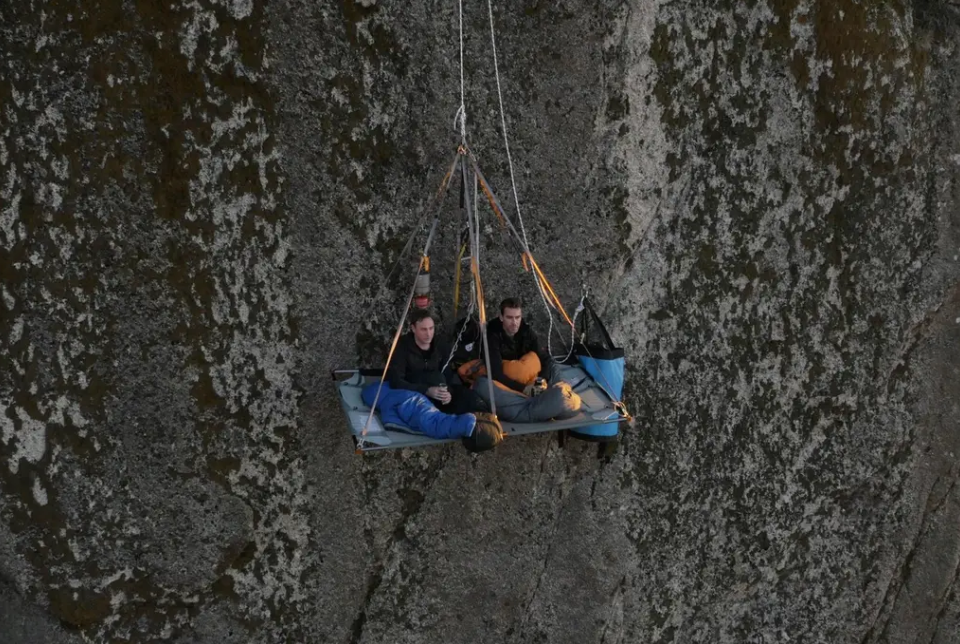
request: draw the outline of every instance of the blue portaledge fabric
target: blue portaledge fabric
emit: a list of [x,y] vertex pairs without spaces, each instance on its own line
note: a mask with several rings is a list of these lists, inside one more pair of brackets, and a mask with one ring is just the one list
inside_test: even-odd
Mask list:
[[[620,400],[624,382],[625,360],[621,352],[621,357],[610,359],[601,359],[597,357],[578,355],[579,362],[584,369],[605,392],[614,400]],[[613,439],[619,435],[619,423],[608,423],[608,424],[580,427],[570,432],[575,436],[597,439]]]

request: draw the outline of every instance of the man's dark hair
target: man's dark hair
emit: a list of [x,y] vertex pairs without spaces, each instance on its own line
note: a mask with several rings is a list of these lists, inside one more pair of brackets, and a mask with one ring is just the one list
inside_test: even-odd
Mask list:
[[509,308],[516,309],[522,309],[522,303],[520,298],[512,297],[508,297],[501,301],[500,306],[500,313],[503,314],[505,309]]
[[427,309],[415,309],[409,316],[409,325],[415,325],[424,320],[430,318],[436,325],[436,317]]

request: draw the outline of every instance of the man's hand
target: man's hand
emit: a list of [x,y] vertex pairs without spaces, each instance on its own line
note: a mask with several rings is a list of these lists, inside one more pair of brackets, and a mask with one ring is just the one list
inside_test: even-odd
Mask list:
[[523,394],[529,397],[538,395],[544,392],[547,387],[546,381],[542,378],[537,378],[534,382],[524,388]]
[[452,397],[446,387],[432,386],[427,389],[426,394],[429,398],[436,400],[442,404],[446,404],[451,401]]

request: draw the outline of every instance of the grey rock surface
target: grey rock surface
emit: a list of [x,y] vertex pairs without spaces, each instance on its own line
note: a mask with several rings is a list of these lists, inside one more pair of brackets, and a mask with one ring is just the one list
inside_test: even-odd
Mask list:
[[82,644],[83,640],[79,634],[71,633],[41,608],[18,594],[14,588],[0,580],[0,622],[4,644]]
[[[494,3],[499,79],[512,157],[505,155],[486,3],[462,3],[467,140],[510,214],[519,202],[531,248],[565,303],[575,303],[584,282],[630,359],[625,400],[636,417],[615,455],[598,460],[595,446],[544,435],[509,440],[492,453],[472,456],[457,445],[356,457],[328,377],[331,368],[380,365],[400,313],[413,265],[384,281],[455,153],[461,138],[453,120],[461,103],[457,3],[212,0],[156,4],[106,0],[76,6],[27,0],[0,8],[0,642],[730,642],[895,643],[960,641],[960,124],[960,13],[951,2],[571,0]],[[549,325],[517,253],[492,221],[481,253],[489,306],[519,292],[536,327]],[[459,211],[454,183],[432,255],[434,291],[444,325],[450,326]]]

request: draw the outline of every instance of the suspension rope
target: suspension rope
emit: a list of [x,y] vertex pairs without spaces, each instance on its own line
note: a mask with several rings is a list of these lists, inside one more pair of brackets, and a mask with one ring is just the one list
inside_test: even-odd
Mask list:
[[[571,328],[571,337],[568,352],[561,358],[550,354],[553,359],[565,364],[569,359],[573,352],[576,344],[576,322],[581,312],[583,312],[585,308],[584,303],[586,296],[585,292],[581,297],[577,307],[576,307],[572,321]],[[548,340],[548,352],[550,351],[549,346],[549,337]]]
[[466,119],[465,96],[464,69],[463,18],[463,0],[459,0],[459,49],[461,101],[455,117],[455,127],[458,123],[461,136],[461,145],[465,147],[467,143],[466,138]]
[[[506,126],[501,83],[500,78],[495,36],[495,28],[492,7],[492,0],[487,0],[491,42],[501,121],[501,127],[508,164],[513,196],[524,249],[531,258],[528,239],[522,217],[515,177],[515,172],[510,149]],[[551,343],[554,321],[547,294],[544,290],[541,275],[534,275],[538,292],[546,310],[549,320],[549,326],[547,336],[548,352],[552,352]],[[568,323],[572,322],[560,305],[559,309]]]
[[[476,181],[478,180],[474,172],[474,187],[473,202],[472,204],[469,193],[464,200],[470,233],[471,251],[471,270],[473,277],[479,316],[479,322],[485,365],[487,372],[487,384],[489,400],[492,414],[495,418],[497,414],[489,351],[487,335],[487,322],[482,282],[479,267],[479,222],[473,210],[477,197]],[[466,164],[461,164],[461,176],[465,189],[469,192],[468,174]]]
[[[529,271],[527,265],[529,261],[534,267],[533,274],[538,293],[548,316],[549,324],[547,335],[547,345],[548,353],[552,354],[552,336],[554,325],[554,318],[551,309],[558,310],[567,323],[572,326],[572,321],[553,291],[539,267],[534,260],[526,240],[516,229],[499,202],[492,189],[480,170],[475,156],[471,152],[470,159],[476,177],[500,223],[505,224],[513,236],[520,249],[524,268]],[[548,289],[552,296],[548,298]]]
[[498,60],[496,47],[494,22],[492,8],[492,0],[487,1],[490,26],[490,32],[496,82],[499,103],[501,122],[501,126],[506,154],[507,156],[512,189],[517,215],[518,222],[523,236],[523,241],[525,246],[529,246],[525,229],[522,218],[518,195],[516,185],[514,168],[508,140],[501,84],[498,66]]
[[454,288],[453,305],[453,320],[456,321],[459,307],[462,272],[462,261],[467,247],[466,243],[462,244],[456,260]]
[[[470,301],[464,321],[455,339],[446,362],[441,370],[442,373],[448,367],[454,356],[470,319],[476,311],[476,287],[470,289]],[[453,320],[456,324],[462,271],[462,262],[468,243],[463,243],[457,259],[455,283],[454,310]],[[474,206],[473,211],[475,221],[479,221],[477,205],[477,178],[474,172]],[[471,263],[471,279],[473,276],[473,257],[479,255],[479,248],[475,254],[471,242],[471,255],[467,258]],[[469,211],[464,210],[468,220],[467,226],[471,227]],[[479,222],[476,229],[470,229],[479,237]],[[468,195],[464,195],[465,201]]]

